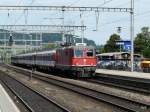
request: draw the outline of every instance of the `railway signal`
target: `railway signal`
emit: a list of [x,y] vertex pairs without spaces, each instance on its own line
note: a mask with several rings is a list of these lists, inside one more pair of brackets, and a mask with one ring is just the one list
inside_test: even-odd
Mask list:
[[13,38],[13,37],[10,33],[9,42],[9,46],[12,46],[14,41]]

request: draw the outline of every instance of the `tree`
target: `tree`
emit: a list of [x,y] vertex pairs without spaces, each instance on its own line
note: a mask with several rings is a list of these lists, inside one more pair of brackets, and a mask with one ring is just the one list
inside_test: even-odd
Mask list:
[[145,45],[145,39],[142,33],[139,34],[138,33],[136,39],[135,37],[134,45],[134,49],[135,53],[140,53],[141,54],[145,47],[144,43]]
[[53,43],[48,43],[47,45],[43,46],[44,48],[48,49],[52,49],[56,48],[56,45]]
[[145,56],[143,57],[150,58],[150,35],[149,28],[148,27],[144,27],[141,29],[141,33],[137,34],[137,35],[134,42],[134,47],[135,53],[143,54]]
[[97,45],[96,48],[96,53],[103,53],[104,45]]
[[144,48],[143,52],[142,50],[142,54],[143,54],[145,58],[150,58],[150,48]]
[[103,52],[115,52],[119,51],[119,47],[117,45],[116,47],[116,42],[117,40],[121,40],[120,36],[116,34],[112,34],[104,47]]
[[54,44],[48,44],[47,47],[48,48],[52,49],[56,47],[56,45]]

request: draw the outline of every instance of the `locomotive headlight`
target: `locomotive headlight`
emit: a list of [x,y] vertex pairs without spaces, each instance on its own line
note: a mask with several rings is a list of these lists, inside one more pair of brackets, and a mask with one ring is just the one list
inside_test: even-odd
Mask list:
[[86,59],[83,60],[85,64],[86,60]]

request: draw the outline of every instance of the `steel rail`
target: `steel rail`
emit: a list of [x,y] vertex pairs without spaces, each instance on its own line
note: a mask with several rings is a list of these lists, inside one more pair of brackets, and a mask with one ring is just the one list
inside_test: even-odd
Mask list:
[[8,84],[1,79],[0,80],[4,85],[6,87],[17,97],[26,108],[29,112],[35,112],[25,101],[21,98],[19,94],[18,95],[16,91],[15,93],[15,90],[11,88]]
[[129,89],[145,93],[149,94],[150,92],[150,80],[146,79],[132,78],[128,77],[124,77],[112,75],[100,75],[96,77],[95,82],[104,83],[102,82],[106,83],[111,84],[115,86],[116,86],[120,87],[119,86],[126,89]]
[[[23,86],[27,88],[37,94],[44,99],[55,105],[57,107],[63,111],[61,112],[72,112],[65,107],[58,103],[54,101],[48,97],[41,93],[36,90],[35,90],[30,87],[26,85],[22,82],[13,77],[9,75],[7,75],[7,76],[21,84]],[[23,103],[24,101],[25,103],[32,111],[30,112],[36,112],[31,108],[33,107],[30,107],[22,98]],[[14,90],[12,91],[15,92],[17,94]],[[19,95],[18,96],[21,98]]]
[[150,91],[148,90],[143,89],[136,87],[138,88],[134,87],[128,86],[121,84],[117,84],[107,81],[109,82],[95,79],[89,79],[87,80],[81,80],[84,81],[89,82],[97,84],[102,84],[103,85],[116,87],[121,89],[125,89],[136,92],[144,94],[150,94]]

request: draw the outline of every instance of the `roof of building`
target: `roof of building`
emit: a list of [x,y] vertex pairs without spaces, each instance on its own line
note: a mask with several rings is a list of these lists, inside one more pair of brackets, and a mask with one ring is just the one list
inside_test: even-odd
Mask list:
[[97,56],[111,56],[118,55],[127,54],[131,54],[128,52],[110,52],[112,53],[107,53],[97,54]]

